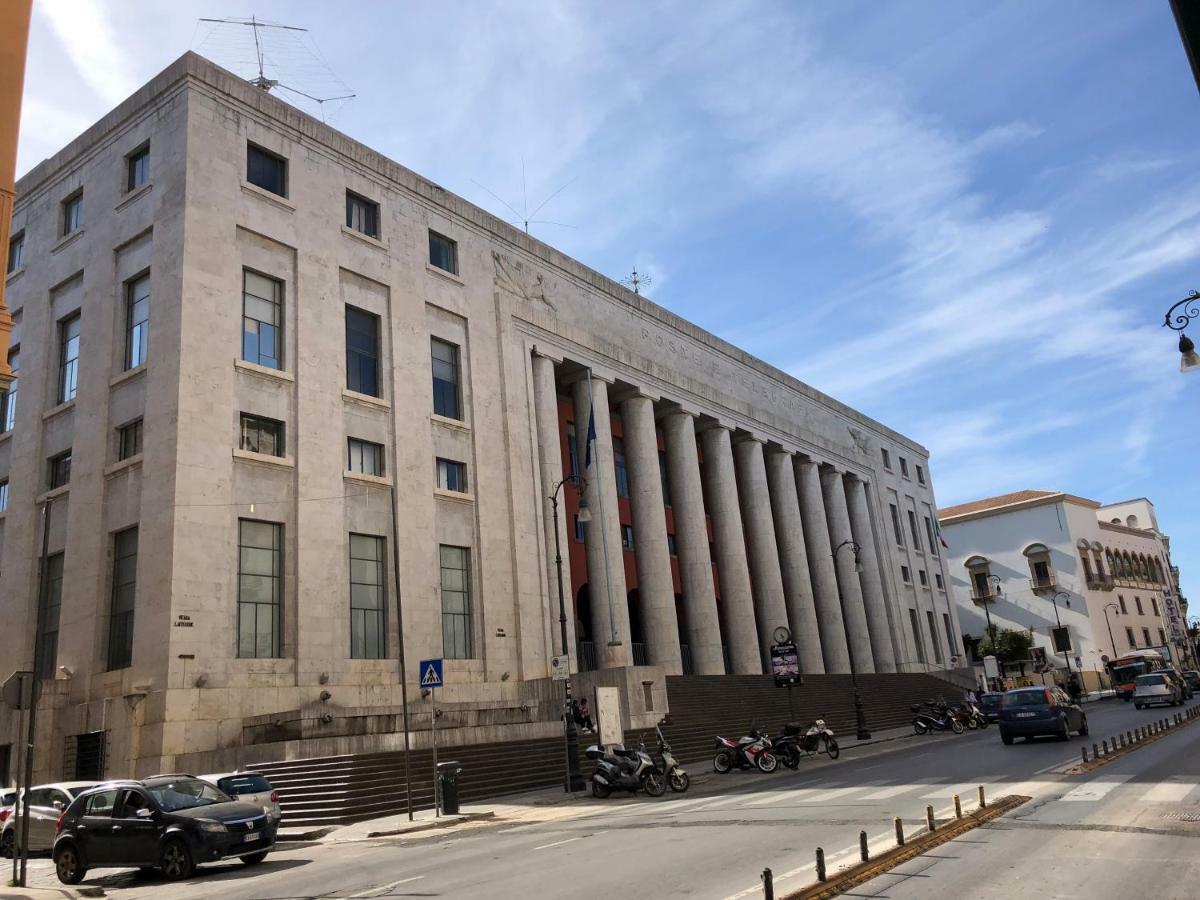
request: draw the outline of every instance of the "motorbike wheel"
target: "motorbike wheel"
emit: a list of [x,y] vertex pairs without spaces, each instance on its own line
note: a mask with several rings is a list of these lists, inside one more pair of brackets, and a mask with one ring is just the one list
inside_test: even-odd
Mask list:
[[643,788],[647,794],[652,797],[661,797],[666,791],[666,780],[662,773],[656,769],[647,773],[643,782]]
[[982,716],[979,720],[979,725],[977,726],[981,729],[985,729],[989,727],[990,721],[986,716]]
[[721,774],[725,774],[731,771],[733,767],[733,754],[728,750],[721,750],[714,756],[713,763],[714,772]]
[[688,774],[681,770],[676,770],[671,773],[669,780],[669,785],[672,791],[678,793],[686,792],[690,784],[690,778]]
[[757,757],[756,762],[757,768],[762,772],[768,774],[776,770],[778,763],[778,759],[772,752],[763,752]]
[[830,737],[825,740],[825,753],[832,759],[837,759],[840,754],[840,749],[835,738]]
[[967,719],[967,727],[971,730],[976,730],[979,726],[977,720],[973,716]]
[[798,749],[792,746],[788,746],[784,751],[782,758],[783,764],[788,768],[794,770],[798,768],[800,761],[800,755]]
[[926,735],[929,731],[929,726],[925,721],[919,718],[914,718],[913,723],[914,732],[919,735]]
[[592,794],[596,799],[604,799],[610,796],[611,791],[610,787],[597,781],[591,781]]
[[955,734],[960,734],[964,733],[964,727],[961,721],[955,719],[951,721],[951,728]]

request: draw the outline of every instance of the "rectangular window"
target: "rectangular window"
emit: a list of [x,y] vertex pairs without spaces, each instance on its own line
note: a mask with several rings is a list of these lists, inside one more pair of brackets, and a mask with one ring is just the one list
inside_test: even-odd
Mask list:
[[249,143],[247,157],[247,182],[282,197],[287,197],[287,160],[262,148]]
[[[12,431],[15,426],[18,381],[14,380],[6,392],[0,392],[0,433]],[[9,367],[15,376],[19,369],[19,348],[10,349],[8,356]]]
[[1126,633],[1128,644],[1131,649],[1136,647],[1136,640],[1134,630],[1130,627],[1126,627]]
[[901,568],[901,573],[903,582],[907,583],[911,583],[911,574],[908,566],[902,565]]
[[107,667],[109,671],[129,667],[132,661],[133,635],[138,547],[138,528],[134,527],[115,534],[113,540],[113,568]]
[[237,657],[242,658],[272,658],[280,656],[282,625],[281,613],[283,580],[282,557],[283,525],[246,519],[239,519],[238,603],[237,616]]
[[148,342],[148,325],[150,290],[150,278],[147,273],[126,284],[126,336],[125,369],[130,370],[145,363],[147,358]]
[[46,558],[46,574],[40,598],[37,633],[41,656],[38,677],[45,679],[54,677],[57,666],[57,654],[64,565],[64,554],[60,552]]
[[81,322],[80,315],[76,313],[59,322],[59,378],[58,403],[65,403],[75,399],[77,393]]
[[918,660],[922,663],[926,662],[926,653],[921,633],[919,620],[916,609],[909,609],[910,619],[910,625],[917,652]]
[[351,627],[351,659],[386,659],[386,599],[384,537],[350,534],[350,605]]
[[472,659],[472,632],[468,548],[444,545],[440,545],[443,654],[446,659]]
[[678,555],[677,550],[676,535],[669,533],[667,535],[668,550],[670,556],[675,557]]
[[937,556],[937,541],[936,541],[931,520],[929,516],[925,516],[924,520],[927,539],[932,555]]
[[150,163],[150,147],[146,145],[135,151],[127,157],[127,180],[126,191],[131,192],[149,181]]
[[1153,615],[1156,617],[1160,615],[1157,599],[1155,597],[1151,597],[1150,600],[1151,602]]
[[1122,595],[1118,595],[1118,598],[1121,614],[1128,614],[1125,599]]
[[464,463],[441,458],[437,458],[437,483],[439,488],[443,490],[463,493],[467,492],[466,466]]
[[1144,611],[1142,603],[1140,597],[1135,597],[1134,600],[1138,616],[1139,615],[1144,615]]
[[284,423],[268,418],[242,413],[240,419],[240,450],[283,458],[286,454]]
[[915,467],[918,482],[923,485],[925,484],[925,480],[924,471],[922,466],[918,464]]
[[1160,645],[1165,645],[1167,642],[1165,632],[1163,628],[1158,628],[1159,642]]
[[880,450],[883,464],[886,469],[891,470],[891,465],[890,452],[885,448],[880,447]]
[[951,619],[949,613],[942,613],[944,629],[947,640],[947,644],[950,656],[953,657],[957,655],[957,648],[953,633],[953,629]]
[[936,587],[940,590],[944,590],[944,584],[942,576],[940,573],[935,573],[934,577]]
[[455,345],[435,338],[431,340],[433,397],[433,408],[436,415],[457,420],[462,420],[460,381],[459,348]]
[[928,580],[926,570],[922,569],[918,571],[919,579],[921,586],[928,586]]
[[48,485],[51,490],[67,485],[70,481],[72,460],[72,451],[69,449],[50,458],[49,463]]
[[5,512],[7,508],[9,491],[9,481],[6,477],[5,479],[0,480],[0,512]]
[[567,434],[568,458],[570,469],[569,474],[576,475],[579,473],[579,465],[578,446],[574,423],[567,424]]
[[143,428],[143,420],[139,418],[118,428],[118,460],[125,460],[141,454],[142,450]]
[[574,526],[575,540],[582,543],[585,539],[585,523],[580,521],[577,515],[574,518]]
[[382,445],[359,439],[348,438],[348,470],[356,473],[380,477],[384,477],[384,449]]
[[352,391],[376,397],[380,396],[379,381],[379,344],[380,320],[378,316],[350,306],[345,307],[346,368],[347,388]]
[[902,455],[899,459],[899,464],[902,475],[907,478],[909,476],[908,465],[907,461]]
[[1142,632],[1146,648],[1151,646],[1151,636],[1149,628],[1143,627]]
[[622,545],[625,550],[634,550],[634,537],[632,525],[621,524]]
[[664,506],[671,507],[671,496],[669,486],[669,478],[667,457],[665,451],[659,450],[658,454],[660,477]]
[[282,345],[283,333],[283,283],[248,270],[243,271],[243,330],[242,359],[248,362],[274,369],[283,369]]
[[346,224],[349,228],[374,238],[379,238],[379,205],[359,195],[346,191]]
[[10,274],[23,266],[23,255],[25,240],[25,234],[23,230],[18,232],[10,239],[7,262],[6,274]]
[[940,643],[937,636],[936,621],[933,611],[926,611],[927,621],[931,636],[936,662],[940,664],[943,662],[943,655]]
[[910,530],[915,549],[919,551],[922,549],[919,537],[915,514],[912,510],[907,510],[907,515],[910,527]]
[[430,230],[429,235],[429,261],[430,265],[454,274],[458,275],[457,243],[449,238]]
[[629,494],[628,472],[625,458],[623,438],[613,437],[612,443],[614,458],[614,470],[618,496],[628,498]]
[[902,547],[904,546],[903,533],[898,508],[895,504],[890,504],[890,509],[895,538],[897,545]]
[[83,193],[81,189],[62,202],[62,224],[61,235],[65,237],[82,227],[83,221]]

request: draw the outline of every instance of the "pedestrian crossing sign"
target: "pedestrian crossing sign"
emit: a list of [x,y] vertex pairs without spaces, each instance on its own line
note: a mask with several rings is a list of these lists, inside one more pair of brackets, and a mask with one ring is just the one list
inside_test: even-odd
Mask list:
[[422,660],[419,665],[420,683],[421,687],[434,688],[443,686],[443,659],[439,659]]

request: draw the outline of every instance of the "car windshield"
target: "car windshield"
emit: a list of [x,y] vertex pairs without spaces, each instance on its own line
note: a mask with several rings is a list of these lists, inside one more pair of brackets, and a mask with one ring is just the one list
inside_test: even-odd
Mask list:
[[1155,674],[1148,674],[1146,675],[1142,675],[1137,678],[1135,683],[1139,686],[1148,685],[1161,685],[1165,683],[1165,678],[1163,675]]
[[97,785],[92,784],[88,784],[86,785],[82,785],[65,788],[66,792],[73,798]]
[[1001,698],[1001,696],[997,694],[989,694],[982,697],[980,703],[981,707],[989,708],[999,706]]
[[1025,706],[1046,705],[1046,700],[1045,691],[1041,689],[1027,691],[1016,691],[1008,693],[1004,697],[1003,703],[1004,707]]
[[257,774],[240,774],[221,778],[218,782],[219,787],[227,793],[233,796],[271,792],[272,788],[270,784],[264,776]]
[[229,802],[231,798],[214,786],[195,778],[182,778],[171,781],[148,785],[148,789],[161,808],[167,812],[225,802]]

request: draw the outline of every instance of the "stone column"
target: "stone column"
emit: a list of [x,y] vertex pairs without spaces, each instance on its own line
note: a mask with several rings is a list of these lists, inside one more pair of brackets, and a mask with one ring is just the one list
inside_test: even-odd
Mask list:
[[739,499],[749,558],[749,567],[753,588],[760,657],[765,671],[770,671],[770,646],[774,642],[773,633],[779,627],[789,625],[763,452],[763,442],[754,438],[738,440],[734,447]]
[[729,429],[714,424],[701,433],[705,464],[705,473],[709,486],[710,514],[712,518],[721,601],[727,632],[724,637],[729,646],[733,671],[737,674],[761,674],[763,670],[758,645],[753,598],[743,531]]
[[[588,482],[583,498],[587,503],[592,519],[584,526],[592,625],[598,666],[605,669],[632,665],[632,656],[627,597],[615,475],[611,425],[606,382],[591,375],[591,404],[589,408],[589,376],[585,375],[574,384],[575,425],[580,466],[587,460],[588,426],[590,413],[594,411],[595,447],[591,465],[582,473]],[[618,645],[611,645],[614,624]]]
[[[855,554],[848,545],[835,553],[834,563],[841,596],[844,621],[851,655],[855,670],[859,675],[875,672],[862,589],[856,567]],[[853,540],[842,473],[828,467],[820,474],[832,551],[845,541]]]
[[567,646],[573,672],[578,670],[576,644],[574,600],[571,584],[565,498],[566,492],[575,490],[574,486],[565,484],[559,494],[558,520],[554,520],[550,496],[563,477],[562,456],[554,362],[551,358],[533,353],[533,380],[540,476],[540,500],[546,547],[548,596],[547,613],[552,626],[550,632],[551,656],[564,653],[561,642],[558,572],[554,556],[556,529],[562,556],[563,606],[566,612]]
[[897,670],[882,582],[876,541],[869,514],[864,483],[856,477],[850,475],[845,482],[850,522],[853,538],[862,548],[860,556],[863,570],[860,576],[872,652],[877,672],[890,673]]
[[820,638],[826,672],[832,674],[844,674],[850,671],[849,654],[833,559],[819,472],[816,463],[797,459],[794,464],[798,485],[805,543],[812,580]]
[[812,588],[791,453],[774,448],[766,453],[766,468],[785,598],[792,635],[800,656],[802,671],[809,674],[824,674],[826,670],[821,648],[818,621]]
[[653,401],[645,395],[633,395],[622,404],[626,461],[629,475],[639,597],[650,663],[664,668],[668,675],[682,674],[682,664],[669,549],[667,541],[666,520],[653,405]]
[[695,675],[725,674],[722,644],[705,512],[693,414],[681,411],[664,415],[663,423],[676,542],[689,648]]

